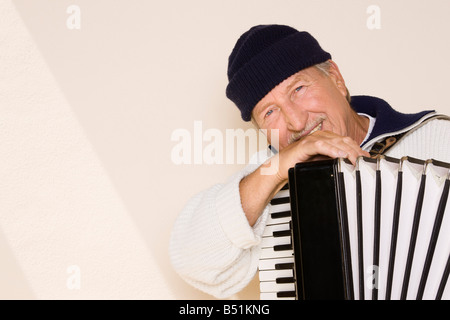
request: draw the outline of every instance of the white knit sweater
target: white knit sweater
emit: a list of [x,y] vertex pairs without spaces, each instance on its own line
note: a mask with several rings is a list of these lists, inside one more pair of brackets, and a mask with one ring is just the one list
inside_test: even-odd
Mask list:
[[[241,179],[255,170],[259,165],[249,165],[233,176],[225,183],[215,185],[193,197],[181,212],[174,225],[169,248],[170,256],[173,266],[180,276],[193,286],[218,298],[228,297],[242,290],[253,278],[257,271],[259,259],[261,236],[264,230],[269,207],[265,208],[256,224],[251,228],[242,209],[239,192],[239,183]],[[411,156],[420,159],[428,159],[432,158],[450,163],[450,121],[440,120],[433,120],[402,139],[386,154],[393,157]],[[267,159],[261,158],[259,164]],[[365,146],[366,151],[372,146]]]

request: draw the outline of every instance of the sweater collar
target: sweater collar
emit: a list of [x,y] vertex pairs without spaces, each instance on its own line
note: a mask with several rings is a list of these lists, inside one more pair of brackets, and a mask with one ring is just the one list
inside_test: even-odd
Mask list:
[[387,102],[382,99],[370,96],[351,96],[351,107],[358,113],[362,113],[367,114],[376,119],[375,124],[369,137],[365,141],[369,141],[381,135],[388,133],[401,131],[419,121],[426,115],[434,112],[434,110],[428,110],[417,113],[409,114],[399,112],[393,109]]

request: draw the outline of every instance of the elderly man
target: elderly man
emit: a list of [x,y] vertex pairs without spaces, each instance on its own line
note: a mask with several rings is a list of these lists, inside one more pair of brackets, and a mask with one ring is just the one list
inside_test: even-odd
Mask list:
[[[267,129],[269,143],[273,143],[270,129],[278,129],[276,144],[278,148],[270,159],[262,159],[259,165],[250,165],[223,184],[218,184],[192,198],[181,213],[175,224],[170,245],[170,255],[174,267],[185,280],[197,288],[218,297],[227,297],[243,289],[256,274],[259,258],[260,242],[269,209],[269,201],[287,182],[289,168],[300,162],[309,161],[321,156],[347,158],[354,163],[359,156],[368,156],[372,153],[383,153],[394,157],[409,156],[424,159],[433,158],[450,163],[450,121],[432,111],[425,111],[415,114],[403,114],[394,110],[384,101],[378,98],[366,96],[350,97],[343,78],[335,62],[331,60],[331,55],[322,49],[317,41],[307,32],[300,32],[288,26],[276,25],[259,25],[250,29],[239,38],[229,58],[227,96],[238,106],[244,121],[252,121],[260,129]],[[279,165],[273,174],[262,174],[271,164],[273,160]]]

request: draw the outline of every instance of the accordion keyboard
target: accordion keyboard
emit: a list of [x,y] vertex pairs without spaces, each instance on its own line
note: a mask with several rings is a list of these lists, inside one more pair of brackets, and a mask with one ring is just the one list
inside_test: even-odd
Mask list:
[[262,246],[259,264],[260,296],[260,300],[289,299],[294,300],[296,297],[296,290],[294,272],[294,254],[292,244],[291,216],[288,185],[287,185],[270,201],[270,210],[262,240]]

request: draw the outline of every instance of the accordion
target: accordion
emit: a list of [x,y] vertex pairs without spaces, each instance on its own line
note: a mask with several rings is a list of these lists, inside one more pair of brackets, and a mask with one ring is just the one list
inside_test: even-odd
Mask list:
[[287,299],[310,300],[337,299],[359,300],[370,299],[396,300],[405,299],[450,299],[450,285],[446,285],[450,270],[450,206],[448,198],[450,183],[450,164],[432,160],[422,160],[406,157],[399,159],[381,156],[376,159],[362,157],[358,158],[355,166],[344,159],[325,160],[298,164],[289,170],[289,183],[272,199],[266,228],[263,235],[259,265],[260,299]]

